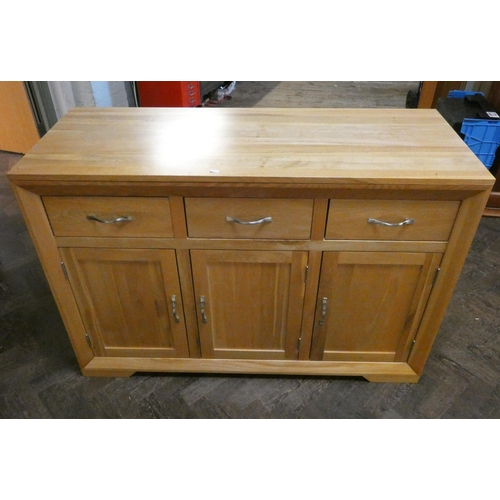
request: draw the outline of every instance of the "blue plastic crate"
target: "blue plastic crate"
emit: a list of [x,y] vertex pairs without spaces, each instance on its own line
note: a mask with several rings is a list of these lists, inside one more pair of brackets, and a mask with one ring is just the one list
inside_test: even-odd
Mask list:
[[469,91],[453,90],[448,92],[448,98],[464,98],[467,96],[479,94],[479,95],[484,96],[484,93],[480,92]]
[[497,149],[500,143],[500,120],[464,119],[461,128],[461,133],[464,134],[464,141],[480,160],[488,169],[492,166]]

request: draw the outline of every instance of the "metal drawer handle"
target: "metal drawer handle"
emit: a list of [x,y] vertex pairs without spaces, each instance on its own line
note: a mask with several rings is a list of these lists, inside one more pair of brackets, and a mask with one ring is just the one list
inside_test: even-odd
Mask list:
[[322,314],[319,323],[320,326],[324,326],[327,312],[327,299],[325,296],[322,300]]
[[200,296],[200,307],[201,311],[202,323],[207,323],[207,318],[205,312],[205,298],[204,296]]
[[269,222],[272,222],[272,217],[265,217],[261,219],[253,221],[242,221],[236,218],[230,216],[226,216],[226,221],[229,222],[233,222],[244,225],[256,225]]
[[174,319],[175,322],[178,323],[180,322],[179,316],[177,315],[176,304],[176,295],[173,295],[171,296],[172,312]]
[[128,221],[132,221],[132,217],[128,216],[124,216],[116,218],[117,219],[108,220],[104,220],[92,215],[87,215],[86,219],[100,223],[106,224],[110,224]]
[[394,227],[414,224],[414,219],[407,219],[401,222],[397,223],[390,223],[371,218],[369,218],[367,222],[370,224],[376,224],[385,226],[390,227]]

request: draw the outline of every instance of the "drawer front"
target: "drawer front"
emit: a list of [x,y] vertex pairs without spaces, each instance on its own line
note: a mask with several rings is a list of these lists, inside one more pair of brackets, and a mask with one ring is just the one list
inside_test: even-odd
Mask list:
[[43,200],[47,214],[55,236],[123,237],[156,237],[169,238],[173,237],[173,233],[169,202],[168,198],[114,197],[48,196],[44,196]]
[[398,240],[415,241],[419,240],[438,241],[447,241],[454,223],[461,202],[455,201],[394,200],[330,200],[325,238],[329,239],[390,240]]
[[188,236],[197,238],[252,239],[309,239],[311,231],[313,200],[269,199],[225,198],[186,198],[185,203],[188,232]]

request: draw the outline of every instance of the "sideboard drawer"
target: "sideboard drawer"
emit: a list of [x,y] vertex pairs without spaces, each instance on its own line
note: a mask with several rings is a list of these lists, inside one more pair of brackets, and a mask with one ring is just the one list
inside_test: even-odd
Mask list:
[[293,239],[305,240],[310,238],[312,220],[313,200],[229,198],[186,198],[185,203],[188,232],[188,237],[228,239]]
[[68,196],[44,196],[43,200],[46,211],[55,236],[123,237],[156,237],[169,238],[173,237],[173,233],[169,202],[168,198],[118,197],[90,197]]
[[397,200],[330,200],[325,239],[396,240],[414,241],[418,240],[439,241],[447,241],[455,220],[460,205],[459,201],[398,200]]

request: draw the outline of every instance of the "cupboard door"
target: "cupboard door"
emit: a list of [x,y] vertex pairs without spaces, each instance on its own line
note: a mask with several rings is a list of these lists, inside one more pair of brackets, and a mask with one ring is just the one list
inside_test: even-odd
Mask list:
[[62,248],[60,252],[67,269],[71,285],[95,354],[100,356],[187,357],[189,356],[175,254],[175,250],[83,248]]
[[387,252],[325,252],[323,258],[311,353],[312,360],[359,361],[406,361],[423,313],[442,254]]
[[308,252],[280,251],[247,251],[199,250],[191,252],[202,356],[210,358],[257,359],[297,359],[305,288],[305,275]]

